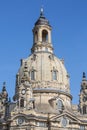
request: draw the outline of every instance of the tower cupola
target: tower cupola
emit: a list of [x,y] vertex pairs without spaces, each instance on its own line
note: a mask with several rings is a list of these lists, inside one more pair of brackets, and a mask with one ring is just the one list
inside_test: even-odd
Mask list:
[[49,21],[45,18],[43,8],[41,8],[40,15],[39,19],[36,21],[35,26],[38,25],[46,25],[50,26]]
[[49,23],[49,22],[44,15],[43,7],[42,9],[41,7],[40,16],[38,19],[35,23],[35,25],[33,29],[33,45],[32,50],[31,48],[32,53],[44,51],[42,52],[48,52],[53,53],[53,50],[51,36],[51,31],[52,29]]

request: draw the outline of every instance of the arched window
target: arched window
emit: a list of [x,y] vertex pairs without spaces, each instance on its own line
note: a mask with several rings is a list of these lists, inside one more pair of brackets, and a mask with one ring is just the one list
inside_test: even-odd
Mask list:
[[38,40],[38,34],[36,30],[35,35],[35,42],[39,41]]
[[57,80],[57,72],[58,71],[54,70],[52,72],[52,78],[53,80]]
[[22,97],[20,100],[20,107],[24,107],[24,99]]
[[42,42],[47,42],[48,40],[48,32],[45,30],[43,30],[42,33]]
[[59,110],[63,110],[63,105],[62,100],[58,99],[57,102],[57,109]]
[[31,72],[31,80],[35,80],[35,71],[33,69]]
[[86,114],[87,113],[86,110],[86,105],[84,105],[83,108],[83,114]]
[[[29,75],[31,80],[35,80],[36,78],[36,69],[34,69],[33,65],[30,71],[29,70]],[[35,57],[36,57],[36,56],[35,55]]]

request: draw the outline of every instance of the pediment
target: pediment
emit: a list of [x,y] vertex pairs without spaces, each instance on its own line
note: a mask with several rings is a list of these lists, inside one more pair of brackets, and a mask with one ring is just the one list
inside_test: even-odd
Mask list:
[[80,119],[78,119],[76,115],[72,113],[67,112],[63,112],[65,113],[59,114],[50,118],[50,120],[54,122],[54,121],[58,122],[63,118],[65,117],[66,118],[70,121],[68,122],[75,123],[80,123],[81,122]]
[[27,115],[22,113],[19,113],[17,114],[16,115],[12,117],[12,121],[13,120],[17,118],[22,117],[26,119],[29,119],[29,117],[34,118],[36,116],[32,114]]
[[12,124],[12,125],[16,126],[17,125],[18,126],[28,124],[29,125],[30,124],[30,120],[34,119],[35,117],[36,116],[32,114],[26,115],[28,114],[19,113],[14,116],[9,120]]

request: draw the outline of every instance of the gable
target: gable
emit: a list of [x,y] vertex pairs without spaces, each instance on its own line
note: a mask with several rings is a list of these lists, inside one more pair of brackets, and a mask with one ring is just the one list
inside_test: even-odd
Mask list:
[[59,114],[50,118],[50,120],[54,122],[54,121],[59,122],[61,121],[61,119],[65,118],[71,123],[76,123],[76,124],[81,122],[77,117],[77,116],[72,113],[65,112],[61,114]]

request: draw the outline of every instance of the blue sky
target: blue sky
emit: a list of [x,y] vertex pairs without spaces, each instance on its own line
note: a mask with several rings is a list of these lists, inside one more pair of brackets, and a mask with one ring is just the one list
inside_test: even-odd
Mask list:
[[79,99],[80,86],[82,78],[82,74],[84,70],[85,71],[87,75],[87,0],[1,0],[0,3],[0,90],[2,90],[2,85],[5,80],[6,82],[7,90],[9,94],[11,97],[14,95],[16,74],[17,73],[20,66],[20,59],[28,57],[31,52],[30,50],[32,46],[33,42],[32,28],[34,27],[34,24],[38,18],[40,13],[40,9],[42,5],[43,5],[46,18],[50,21],[50,25],[51,24],[53,29],[52,32],[52,40],[54,48],[54,52],[58,58],[64,58],[65,62],[65,65],[69,73],[70,77],[71,94],[73,95],[73,103],[78,103]]

